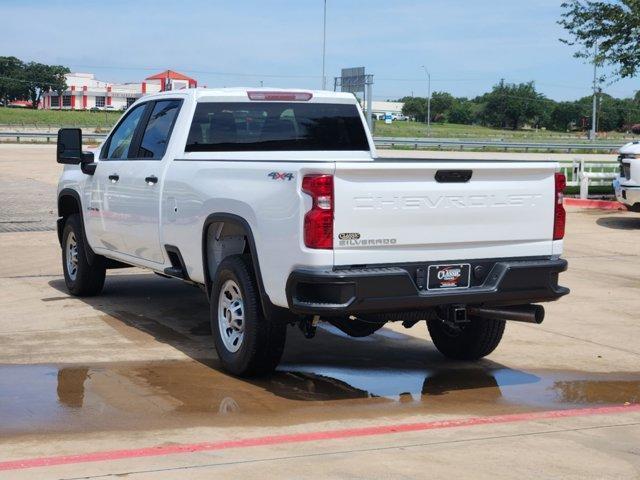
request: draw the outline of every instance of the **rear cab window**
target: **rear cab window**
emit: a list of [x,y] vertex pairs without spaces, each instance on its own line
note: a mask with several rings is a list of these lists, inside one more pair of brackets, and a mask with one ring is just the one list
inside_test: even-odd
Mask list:
[[369,151],[369,146],[367,136],[357,107],[353,104],[327,103],[269,102],[199,102],[196,107],[185,148],[187,152],[286,151]]
[[168,100],[156,101],[147,123],[142,137],[138,154],[138,158],[153,159],[161,159],[164,155],[174,124],[182,102],[181,100],[170,99]]

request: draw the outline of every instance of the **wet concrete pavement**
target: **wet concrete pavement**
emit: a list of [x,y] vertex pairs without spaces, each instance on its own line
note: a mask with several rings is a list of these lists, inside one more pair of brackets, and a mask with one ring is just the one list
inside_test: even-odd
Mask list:
[[[296,329],[290,329],[283,364],[272,378],[248,381],[230,377],[219,370],[207,323],[207,300],[199,289],[135,269],[110,271],[103,296],[86,299],[70,298],[64,289],[55,232],[0,233],[0,408],[0,462],[16,459],[223,440],[278,434],[456,419],[640,403],[640,242],[640,215],[620,212],[571,211],[565,250],[571,269],[560,278],[573,291],[570,296],[550,306],[544,325],[509,324],[502,345],[487,359],[474,364],[444,360],[433,347],[422,322],[407,331],[396,324],[364,339],[350,339],[331,327],[321,328],[314,340],[306,340]],[[616,415],[483,426],[226,451],[216,454],[190,454],[0,472],[0,478],[67,478],[130,473],[127,478],[210,478],[215,475],[248,478],[266,477],[421,478],[427,470],[436,477],[453,474],[478,478],[529,477],[536,473],[541,478],[640,478],[640,414],[631,412]],[[25,165],[31,179],[51,184],[51,165],[38,172],[33,158]],[[18,183],[22,173],[5,161],[0,148],[0,173]]]
[[[55,294],[38,299],[47,311],[60,307],[60,314],[79,301],[96,312],[89,320],[115,338],[104,335],[102,344],[93,345],[89,336],[90,356],[103,358],[72,363],[0,364],[0,436],[195,426],[231,426],[239,424],[254,426],[278,426],[344,419],[400,418],[419,414],[485,415],[525,411],[640,402],[640,373],[634,371],[595,372],[575,369],[515,368],[486,358],[478,363],[454,362],[441,358],[428,339],[424,323],[406,332],[394,325],[362,340],[350,338],[331,326],[323,323],[315,338],[307,341],[296,328],[290,327],[285,355],[276,375],[265,380],[238,380],[220,371],[211,341],[205,296],[196,288],[150,274],[110,274],[103,297],[72,299],[65,294],[62,279],[38,279],[36,283],[45,283]],[[173,358],[136,360],[137,353],[161,345],[180,355]],[[55,353],[56,337],[46,330],[30,332],[38,347]],[[124,342],[122,354],[135,360],[113,361],[101,350],[114,340]],[[83,356],[83,338],[63,338],[59,340]]]

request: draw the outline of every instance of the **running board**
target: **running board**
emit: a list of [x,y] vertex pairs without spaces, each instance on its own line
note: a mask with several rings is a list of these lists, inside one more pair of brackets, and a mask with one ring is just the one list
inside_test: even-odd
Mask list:
[[185,274],[182,268],[178,267],[168,267],[163,270],[163,273],[167,276],[182,279],[186,279],[188,278]]

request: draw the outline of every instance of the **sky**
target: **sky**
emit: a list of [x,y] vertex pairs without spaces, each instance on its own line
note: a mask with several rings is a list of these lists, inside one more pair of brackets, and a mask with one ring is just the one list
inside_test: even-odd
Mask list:
[[[263,86],[320,89],[322,78],[323,0],[127,0],[0,0],[3,21],[0,30],[0,55],[14,55],[23,60],[65,65],[75,72],[92,72],[101,80],[112,82],[137,82],[150,75],[169,68],[195,77],[201,85],[212,87],[231,86]],[[327,0],[326,49],[326,76],[329,89],[343,67],[364,66],[374,77],[373,95],[376,100],[393,99],[408,95],[426,96],[427,86],[423,64],[431,72],[431,90],[472,97],[486,92],[502,78],[510,82],[534,81],[538,90],[554,100],[574,100],[591,94],[593,67],[572,56],[574,49],[558,41],[566,35],[557,22],[561,13],[560,0]],[[640,87],[640,77],[604,85],[605,92],[618,97],[632,96]]]

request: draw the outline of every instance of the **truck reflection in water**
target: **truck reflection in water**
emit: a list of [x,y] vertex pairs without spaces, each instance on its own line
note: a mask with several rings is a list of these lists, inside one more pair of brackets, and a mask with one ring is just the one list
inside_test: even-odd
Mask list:
[[68,367],[58,370],[57,377],[57,391],[58,401],[63,405],[70,408],[81,408],[83,404],[85,389],[84,385],[89,373],[89,367],[70,368]]
[[0,436],[34,433],[173,428],[192,426],[279,426],[332,420],[420,415],[480,415],[593,405],[633,403],[640,402],[640,375],[627,373],[600,374],[568,371],[521,371],[493,365],[458,367],[445,363],[425,369],[348,368],[339,366],[307,365],[287,365],[269,379],[250,381],[234,378],[220,372],[214,365],[191,360],[102,364],[77,366],[33,365],[0,365]]

